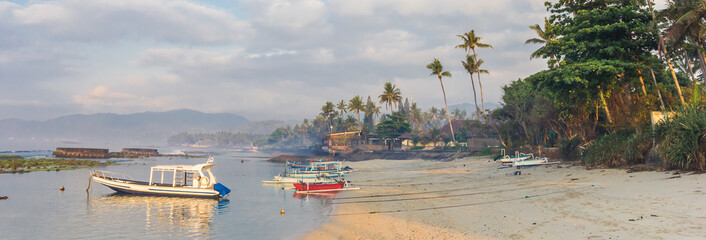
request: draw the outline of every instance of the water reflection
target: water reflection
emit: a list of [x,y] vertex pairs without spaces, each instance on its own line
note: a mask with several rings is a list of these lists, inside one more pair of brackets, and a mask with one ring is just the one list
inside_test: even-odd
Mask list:
[[171,236],[202,237],[207,237],[211,235],[211,227],[213,220],[215,214],[221,214],[228,211],[229,204],[229,200],[225,199],[224,200],[168,197],[136,196],[116,193],[107,196],[91,199],[89,206],[89,211],[96,215],[105,215],[113,217],[131,217],[140,216],[144,211],[144,228],[149,231],[167,233]]
[[313,201],[313,200],[321,202],[323,204],[330,204],[333,199],[339,194],[339,192],[309,193],[298,193],[296,191],[293,195],[294,198],[301,199],[304,201]]

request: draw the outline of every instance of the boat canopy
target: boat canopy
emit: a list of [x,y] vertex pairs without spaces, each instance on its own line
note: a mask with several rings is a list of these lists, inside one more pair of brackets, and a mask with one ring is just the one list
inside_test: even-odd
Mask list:
[[160,165],[151,167],[149,186],[157,184],[154,178],[156,173],[162,174],[158,184],[164,184],[164,173],[166,172],[173,173],[171,182],[173,187],[179,186],[183,186],[199,188],[208,188],[213,186],[217,182],[215,177],[211,171],[211,167],[217,164],[210,162],[192,165]]

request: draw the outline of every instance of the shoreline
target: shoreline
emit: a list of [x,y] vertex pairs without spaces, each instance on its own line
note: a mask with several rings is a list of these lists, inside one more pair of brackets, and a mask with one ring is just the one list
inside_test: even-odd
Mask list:
[[[488,157],[467,157],[446,162],[418,160],[399,161],[393,160],[372,160],[348,163],[358,171],[348,177],[352,183],[360,186],[361,190],[341,193],[333,202],[335,208],[328,221],[301,239],[429,239],[433,238],[496,239],[706,239],[706,230],[702,227],[706,219],[706,188],[706,174],[666,172],[637,172],[627,173],[625,169],[587,169],[582,166],[561,165],[541,166],[518,169],[513,168],[497,169],[501,165]],[[520,171],[521,175],[514,175],[515,171]]]

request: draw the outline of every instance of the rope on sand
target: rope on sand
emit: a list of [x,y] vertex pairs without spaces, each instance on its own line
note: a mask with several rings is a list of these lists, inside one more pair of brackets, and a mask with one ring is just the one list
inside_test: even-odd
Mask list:
[[[426,194],[435,193],[450,192],[467,190],[482,189],[487,188],[494,187],[497,185],[488,185],[490,186],[485,186],[469,187],[452,189],[442,190],[431,191],[417,192],[408,193],[390,194],[383,194],[363,196],[347,197],[341,197],[335,199],[337,200],[351,199],[372,198],[386,197],[403,196],[413,195]],[[540,187],[545,185],[537,185],[533,186],[527,186],[523,187],[523,189]]]
[[[405,212],[420,211],[433,210],[453,208],[461,207],[482,205],[496,203],[515,201],[527,199],[527,195],[522,197],[499,200],[481,202],[462,204],[450,205],[433,207],[412,209],[404,209],[392,210],[378,211],[366,212],[350,213],[332,214],[328,216],[343,216],[362,215],[371,214],[388,213]],[[540,194],[531,197],[534,198],[567,192],[580,189],[581,188],[575,189],[570,189]]]
[[[500,190],[480,192],[469,193],[459,194],[440,196],[434,196],[420,197],[410,198],[396,199],[374,200],[351,201],[345,202],[334,202],[331,204],[354,204],[365,203],[384,202],[407,201],[417,200],[434,199],[467,196],[494,193],[499,193],[503,192],[523,190],[527,189],[527,187],[520,187],[522,188],[517,188]],[[535,186],[532,188],[539,187],[545,187],[543,186]],[[430,191],[425,193],[431,193]]]

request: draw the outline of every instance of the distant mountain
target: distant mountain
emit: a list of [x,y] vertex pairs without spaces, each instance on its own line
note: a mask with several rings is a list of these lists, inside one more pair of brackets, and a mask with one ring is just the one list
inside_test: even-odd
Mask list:
[[229,130],[229,132],[236,133],[258,134],[263,135],[268,135],[272,133],[276,129],[280,127],[285,127],[291,124],[284,121],[276,120],[267,120],[265,121],[254,121],[245,123],[234,128]]
[[244,117],[228,113],[204,113],[192,110],[183,109],[163,112],[148,112],[123,115],[108,113],[86,115],[78,114],[65,116],[45,121],[27,121],[16,119],[0,120],[0,148],[26,149],[39,147],[51,149],[55,147],[98,147],[118,150],[123,147],[165,145],[168,137],[181,132],[200,133],[230,130],[249,121]]

